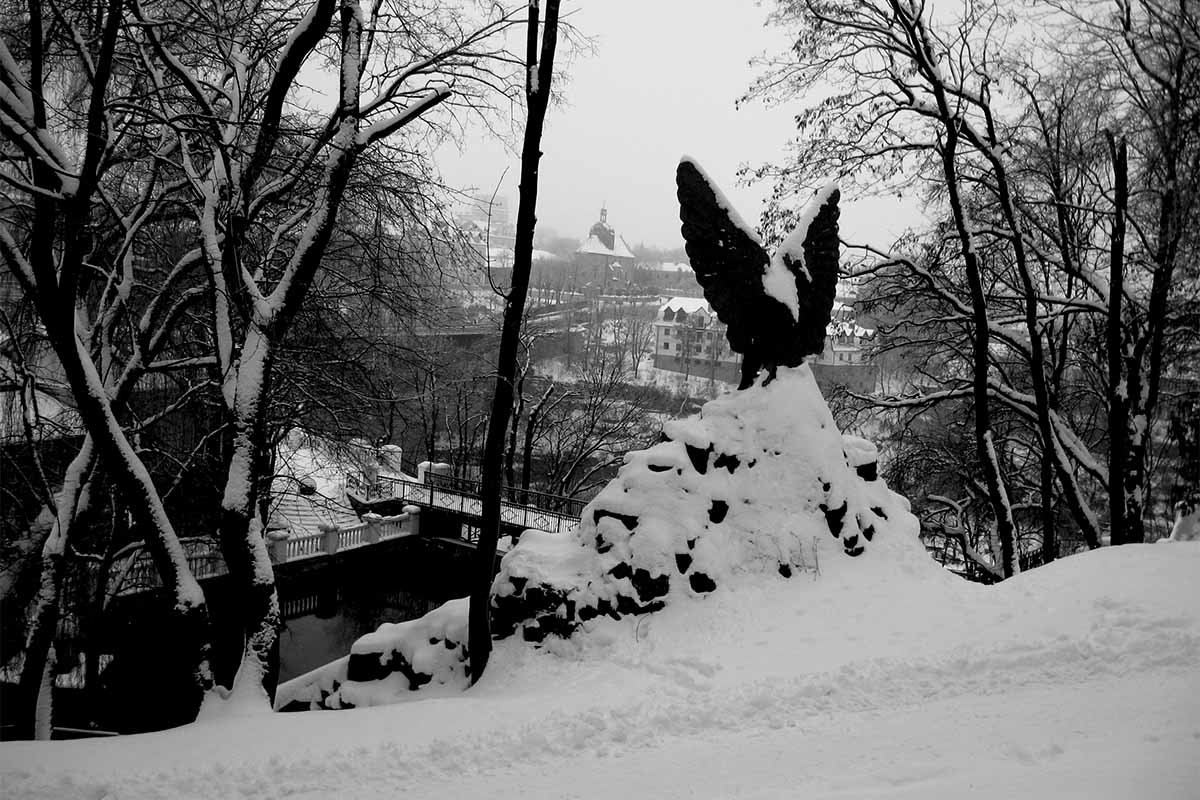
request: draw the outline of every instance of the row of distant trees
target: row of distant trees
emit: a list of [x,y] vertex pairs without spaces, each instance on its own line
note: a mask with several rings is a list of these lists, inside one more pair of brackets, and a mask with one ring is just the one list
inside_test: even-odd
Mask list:
[[889,368],[888,392],[865,400],[881,433],[878,411],[887,410],[891,440],[888,470],[896,486],[915,498],[935,531],[958,542],[953,558],[993,580],[1082,547],[1145,541],[1172,502],[1197,491],[1200,480],[1188,417],[1196,413],[1200,335],[1200,35],[1200,14],[1189,0],[1045,0],[1029,4],[974,0],[949,8],[917,1],[780,0],[771,19],[796,39],[788,54],[770,62],[751,94],[799,104],[797,140],[788,161],[757,170],[778,187],[763,226],[770,236],[785,231],[794,216],[787,201],[799,187],[841,176],[843,189],[902,193],[922,203],[931,222],[888,248],[879,242],[847,242],[855,273],[869,277],[867,308],[880,322],[878,361]]
[[[505,485],[515,490],[534,490],[569,498],[587,499],[614,471],[626,452],[649,441],[656,414],[679,404],[670,393],[635,383],[636,368],[654,331],[644,313],[614,308],[611,317],[586,310],[554,322],[527,322],[523,330],[515,375],[514,400],[504,457]],[[450,337],[425,339],[424,359],[407,361],[400,371],[392,373],[395,395],[408,399],[395,405],[394,436],[415,458],[447,462],[457,476],[478,477],[480,447],[490,423],[488,405],[492,388],[489,372],[493,352],[491,336],[466,348]],[[572,328],[585,330],[581,336],[564,330],[569,318]]]
[[[364,405],[387,406],[389,389],[376,370],[405,345],[371,334],[372,312],[403,319],[420,313],[429,267],[456,246],[441,219],[445,199],[428,160],[428,145],[466,119],[520,97],[521,60],[504,50],[504,33],[520,16],[500,8],[395,2],[363,6],[355,0],[318,0],[311,4],[185,6],[154,0],[107,0],[99,4],[32,0],[0,8],[0,256],[25,318],[5,307],[19,372],[23,353],[48,346],[84,432],[68,458],[33,465],[45,523],[28,529],[42,555],[24,638],[18,719],[30,734],[39,716],[39,690],[53,673],[53,645],[67,563],[86,554],[89,511],[118,495],[128,537],[142,540],[161,578],[170,613],[157,645],[164,698],[186,696],[185,719],[220,674],[274,688],[280,607],[261,530],[274,440],[298,416],[336,433]],[[230,663],[214,663],[208,606],[179,539],[187,518],[169,499],[200,455],[217,462],[212,525],[237,593],[242,649]],[[205,403],[213,424],[194,439],[195,454],[153,445],[152,425],[195,401]],[[148,384],[164,388],[164,398],[148,411],[138,402]]]

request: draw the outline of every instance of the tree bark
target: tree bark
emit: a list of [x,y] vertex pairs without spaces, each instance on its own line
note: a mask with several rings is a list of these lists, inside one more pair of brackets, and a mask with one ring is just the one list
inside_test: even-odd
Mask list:
[[510,502],[515,500],[514,493],[517,485],[515,467],[516,451],[519,434],[519,428],[525,405],[524,384],[529,365],[528,360],[518,379],[515,394],[516,405],[509,428],[509,439],[504,461],[504,481],[508,489]]
[[1114,213],[1110,244],[1108,304],[1106,324],[1106,338],[1108,373],[1107,391],[1109,404],[1108,425],[1109,432],[1108,477],[1110,545],[1125,544],[1128,529],[1124,482],[1130,447],[1129,430],[1131,375],[1125,375],[1124,338],[1122,328],[1122,303],[1124,291],[1124,246],[1128,190],[1127,147],[1124,138],[1117,146],[1109,135],[1109,145],[1115,178]]
[[261,380],[251,391],[251,396],[238,398],[233,413],[233,449],[218,526],[218,538],[234,591],[238,594],[236,608],[245,643],[238,664],[248,658],[258,660],[264,689],[272,701],[278,676],[280,611],[274,576],[257,511],[258,500],[266,487],[260,485],[268,471],[263,468],[268,455],[265,400],[269,395],[271,356],[268,343],[262,338],[257,346],[265,351],[245,367],[261,370]]
[[48,669],[53,672],[50,656],[60,617],[60,598],[65,567],[66,545],[80,509],[87,504],[87,485],[94,462],[94,449],[89,436],[65,472],[62,489],[57,493],[55,519],[43,545],[38,588],[30,606],[24,643],[24,660],[19,678],[15,714],[17,738],[35,738],[38,726],[39,695],[43,690],[44,675]]
[[1001,552],[1002,569],[1006,579],[1020,571],[1016,551],[1016,527],[996,448],[992,426],[988,377],[990,362],[990,325],[978,256],[960,193],[956,157],[961,134],[961,127],[952,103],[939,77],[940,71],[919,10],[894,1],[891,7],[916,44],[914,51],[920,68],[926,72],[935,96],[945,138],[940,148],[940,158],[971,297],[972,319],[972,391],[976,448],[983,471],[989,504],[992,510]]
[[534,454],[534,443],[536,439],[538,423],[542,413],[555,390],[555,385],[551,383],[538,401],[528,417],[525,430],[521,483],[522,490],[529,490],[532,472],[532,462]]
[[[1042,558],[1041,563],[1045,564],[1057,559],[1057,541],[1056,518],[1052,501],[1055,474],[1052,454],[1048,448],[1041,453],[1040,464],[1040,472],[1042,532]],[[1052,439],[1046,446],[1051,449],[1054,445]]]
[[482,522],[473,569],[469,616],[469,649],[471,681],[478,681],[487,665],[491,649],[490,618],[490,594],[499,529],[502,460],[507,429],[513,403],[517,350],[532,264],[541,140],[549,99],[558,28],[559,0],[548,0],[538,59],[538,31],[540,12],[537,0],[529,2],[526,62],[526,91],[528,113],[521,158],[521,175],[512,282],[506,299],[494,395],[481,467]]

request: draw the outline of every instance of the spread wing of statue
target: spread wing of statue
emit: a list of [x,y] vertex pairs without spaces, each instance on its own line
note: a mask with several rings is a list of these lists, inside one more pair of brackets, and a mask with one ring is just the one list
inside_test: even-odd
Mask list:
[[764,385],[774,378],[777,366],[798,366],[808,356],[822,353],[836,291],[839,251],[839,191],[833,184],[822,189],[802,214],[796,229],[769,257],[756,233],[737,213],[696,162],[684,156],[677,169],[677,190],[687,255],[705,297],[727,329],[727,337],[732,349],[743,355],[741,390],[752,385],[761,369],[768,370]]

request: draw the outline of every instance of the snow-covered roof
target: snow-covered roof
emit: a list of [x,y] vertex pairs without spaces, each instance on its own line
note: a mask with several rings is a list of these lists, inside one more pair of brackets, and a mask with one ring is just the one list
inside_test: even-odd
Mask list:
[[290,529],[297,534],[316,533],[320,524],[335,524],[339,527],[356,524],[359,520],[349,503],[346,493],[346,476],[362,467],[352,460],[338,457],[331,448],[315,438],[293,430],[277,448],[277,473],[271,482],[272,505],[267,527],[271,529]]
[[590,235],[580,246],[576,251],[578,254],[603,255],[619,258],[634,259],[633,255],[621,236],[616,237],[613,248],[608,248],[596,235]]
[[652,268],[653,270],[664,272],[692,272],[693,270],[689,263],[677,262],[664,262]]
[[704,311],[709,314],[713,314],[713,310],[709,304],[704,298],[699,298],[678,296],[669,298],[660,307],[660,313],[669,310],[677,312],[681,310],[688,314],[692,314],[700,311]]
[[860,338],[869,338],[873,337],[875,333],[874,329],[865,328],[852,322],[836,321],[831,321],[827,327],[827,335],[832,336],[854,336]]
[[497,246],[493,246],[488,248],[487,256],[488,260],[488,266],[495,268],[502,268],[511,267],[514,262],[514,252],[512,248]]
[[344,491],[337,497],[330,497],[318,492],[308,495],[300,493],[298,483],[276,478],[272,485],[272,507],[268,529],[287,529],[298,535],[316,533],[322,524],[333,524],[340,528],[354,525],[361,521],[346,501]]

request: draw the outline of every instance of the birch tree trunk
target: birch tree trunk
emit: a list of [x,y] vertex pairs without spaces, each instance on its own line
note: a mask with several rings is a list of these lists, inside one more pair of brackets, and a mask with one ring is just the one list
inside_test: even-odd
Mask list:
[[63,486],[57,494],[55,519],[43,545],[38,588],[30,606],[24,644],[24,659],[19,680],[15,713],[17,738],[35,738],[38,731],[39,694],[44,691],[44,676],[47,670],[53,671],[53,665],[49,663],[60,615],[60,597],[65,563],[65,550],[71,527],[81,506],[86,504],[86,484],[92,465],[93,450],[90,438],[86,438],[83,446],[67,469]]

